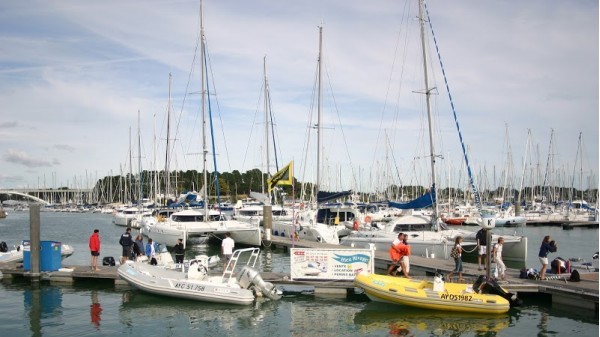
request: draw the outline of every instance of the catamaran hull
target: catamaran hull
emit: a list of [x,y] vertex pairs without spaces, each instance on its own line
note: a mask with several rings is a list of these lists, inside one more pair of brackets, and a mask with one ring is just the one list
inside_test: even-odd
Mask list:
[[[454,244],[454,238],[459,235],[464,237],[462,245],[467,256],[469,251],[474,256],[477,254],[476,249],[475,233],[455,231],[442,232],[412,232],[406,232],[409,236],[408,242],[411,247],[411,255],[422,256],[441,259],[448,259],[450,256],[450,252]],[[373,247],[377,250],[388,251],[393,240],[397,237],[397,233],[388,233],[376,231],[357,231],[339,240],[341,245],[368,249]],[[505,240],[503,251],[503,260],[506,262],[513,262],[519,264],[525,264],[527,260],[527,237],[523,236],[516,236],[513,238],[506,236],[502,236]],[[492,237],[492,242],[497,242],[498,235],[494,234]],[[446,236],[442,233],[448,233]]]
[[187,241],[192,242],[198,238],[204,238],[208,239],[212,236],[223,237],[227,232],[231,233],[232,239],[238,244],[250,246],[260,246],[262,241],[260,230],[257,226],[256,228],[242,229],[229,227],[198,229],[189,230],[172,226],[157,224],[149,228],[143,233],[154,241],[172,248],[177,244],[179,239],[187,238]]

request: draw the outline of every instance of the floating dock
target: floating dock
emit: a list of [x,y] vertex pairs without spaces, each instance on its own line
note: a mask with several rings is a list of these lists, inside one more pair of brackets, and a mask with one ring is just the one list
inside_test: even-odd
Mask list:
[[[568,281],[568,276],[555,275],[549,276],[549,280],[532,280],[519,278],[520,270],[509,268],[506,273],[506,281],[502,282],[501,286],[510,292],[516,293],[520,296],[546,296],[551,297],[553,305],[563,305],[590,310],[598,313],[599,305],[599,283],[598,272],[581,272],[581,282],[574,282]],[[45,272],[35,275],[23,270],[22,264],[0,264],[0,270],[4,279],[19,278],[35,278],[55,284],[70,284],[81,281],[90,280],[103,280],[119,285],[127,285],[127,283],[119,278],[116,266],[101,266],[99,271],[92,271],[89,266],[64,266],[59,271]],[[351,281],[291,281],[288,274],[278,273],[261,272],[261,276],[267,281],[281,285],[293,285],[314,287],[315,295],[326,294],[345,294],[356,290]],[[433,259],[417,256],[410,256],[411,273],[415,278],[424,277],[430,277],[438,271],[446,274],[454,268],[454,262],[450,260]],[[292,248],[339,249],[351,249],[350,247],[299,240],[293,241],[287,238],[273,236],[269,245],[286,249]],[[482,272],[478,270],[476,264],[463,262],[465,283],[473,283]],[[375,251],[375,269],[385,272],[391,262],[387,251]]]

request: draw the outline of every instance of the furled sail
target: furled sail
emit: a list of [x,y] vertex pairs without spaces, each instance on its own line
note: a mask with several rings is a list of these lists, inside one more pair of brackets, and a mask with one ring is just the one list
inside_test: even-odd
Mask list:
[[390,201],[388,201],[388,205],[395,208],[402,209],[419,209],[428,207],[432,205],[436,200],[436,196],[435,187],[432,187],[429,192],[411,201],[405,203],[401,203]]
[[319,191],[317,197],[317,202],[320,203],[329,201],[344,197],[349,195],[353,192],[350,190],[346,191],[336,192],[331,192]]

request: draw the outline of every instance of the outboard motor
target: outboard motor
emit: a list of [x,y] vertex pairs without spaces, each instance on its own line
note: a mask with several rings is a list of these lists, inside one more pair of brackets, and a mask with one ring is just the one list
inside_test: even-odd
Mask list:
[[260,275],[259,272],[248,266],[244,266],[238,275],[237,280],[241,287],[248,289],[252,285],[259,290],[261,294],[273,300],[277,300],[281,298],[282,294],[273,284],[269,282],[265,282]]
[[3,242],[0,242],[0,252],[8,252],[8,247],[5,241],[1,241]]
[[110,256],[107,256],[103,258],[102,263],[103,266],[115,266],[115,261],[114,257]]
[[484,275],[480,275],[473,285],[473,290],[479,293],[486,294],[491,294],[498,295],[504,298],[509,301],[511,307],[519,306],[522,305],[522,302],[515,294],[507,292],[493,279],[486,279]]

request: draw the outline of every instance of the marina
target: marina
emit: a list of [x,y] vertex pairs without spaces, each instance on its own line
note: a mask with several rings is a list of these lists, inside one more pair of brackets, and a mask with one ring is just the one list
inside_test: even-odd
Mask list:
[[[421,0],[383,1],[377,7],[357,1],[283,4],[194,0],[147,4],[134,0],[116,5],[110,1],[87,6],[35,4],[6,5],[7,53],[4,64],[6,114],[0,188],[0,327],[9,336],[245,336],[376,336],[446,337],[467,336],[560,336],[599,337],[599,232],[597,74],[597,3],[451,4]],[[572,50],[582,51],[573,62]]]
[[[516,293],[520,296],[525,295],[550,295],[553,304],[568,305],[577,308],[598,312],[598,304],[599,286],[598,272],[590,273],[582,273],[581,282],[570,282],[567,276],[562,277],[558,275],[552,279],[546,280],[532,280],[519,278],[520,270],[508,268],[507,273],[507,281],[501,285],[508,291]],[[40,276],[40,280],[56,284],[64,283],[68,284],[91,279],[102,279],[114,282],[115,286],[126,284],[117,272],[119,267],[103,266],[101,271],[91,271],[88,267],[67,265],[61,271],[45,272]],[[344,295],[349,292],[355,292],[355,287],[352,282],[336,281],[290,281],[290,274],[266,272],[261,274],[264,279],[277,285],[298,285],[312,287],[316,294],[333,294]],[[453,262],[449,260],[442,260],[411,256],[411,269],[413,274],[431,277],[440,271],[447,272],[453,269]],[[333,245],[300,240],[293,242],[287,238],[273,237],[270,244],[288,249],[293,246],[316,249],[339,249],[339,245]],[[32,274],[22,270],[22,265],[13,264],[9,265],[0,265],[0,269],[5,279],[16,277],[30,279]],[[391,261],[387,252],[375,251],[375,267],[381,273],[387,269]],[[473,283],[481,272],[477,270],[476,264],[465,263],[465,283]]]
[[[63,237],[68,233],[75,251],[73,255],[63,261],[62,267],[72,271],[59,271],[41,274],[42,281],[32,283],[21,268],[3,266],[4,281],[0,282],[4,296],[0,301],[15,301],[19,293],[29,294],[39,287],[42,297],[61,296],[63,304],[73,301],[70,294],[86,294],[83,303],[86,324],[78,329],[95,329],[87,313],[90,306],[90,298],[102,305],[100,329],[119,329],[123,320],[131,322],[139,332],[148,331],[146,325],[162,332],[157,324],[169,324],[174,317],[185,320],[176,330],[185,335],[198,324],[216,334],[231,335],[223,330],[229,324],[233,324],[235,334],[261,335],[246,325],[261,316],[259,326],[270,331],[278,331],[279,335],[288,335],[290,330],[314,331],[333,336],[342,331],[351,336],[360,336],[367,332],[377,336],[388,336],[393,325],[403,327],[418,334],[419,326],[428,326],[427,330],[443,328],[449,331],[473,332],[482,329],[508,335],[536,331],[522,325],[531,318],[535,327],[544,316],[588,326],[581,336],[594,336],[598,328],[597,314],[593,314],[598,296],[598,280],[589,280],[582,274],[582,282],[567,282],[559,279],[543,281],[520,279],[518,269],[508,269],[508,283],[503,285],[507,290],[518,293],[525,303],[522,307],[511,309],[506,316],[483,318],[477,315],[454,314],[456,325],[445,324],[438,320],[436,311],[412,309],[375,303],[368,300],[364,294],[350,282],[322,282],[290,281],[289,251],[294,247],[322,249],[337,248],[333,245],[307,241],[293,241],[289,238],[273,237],[270,246],[261,248],[260,269],[262,277],[283,290],[283,298],[276,302],[259,301],[246,309],[212,304],[199,307],[192,302],[150,295],[136,290],[118,278],[117,267],[101,266],[99,272],[91,272],[88,265],[87,237],[93,228],[99,228],[102,241],[102,256],[109,255],[117,256],[120,251],[117,240],[123,228],[112,224],[109,216],[102,214],[41,213],[41,239]],[[578,229],[564,231],[559,227],[531,227],[525,231],[530,237],[537,237],[547,232],[562,243],[571,240],[581,242],[579,249],[590,250],[595,244],[584,239],[597,234],[597,229]],[[452,267],[452,261],[411,256],[411,274],[417,279],[431,279],[436,271],[449,271]],[[6,239],[28,236],[29,215],[25,213],[0,221],[0,233]],[[210,246],[189,246],[185,257],[189,259],[198,254],[214,255],[215,250]],[[389,261],[388,252],[376,251],[376,272],[383,273]],[[465,282],[472,283],[480,273],[474,263],[465,263]],[[306,325],[313,315],[321,316],[327,316],[330,323],[320,327]],[[577,256],[571,245],[565,245],[562,256]],[[0,322],[5,323],[13,314],[0,309]],[[547,326],[555,331],[565,331],[563,327],[556,327],[551,319]],[[68,326],[83,323],[69,320],[61,324]],[[43,299],[42,308],[56,302]],[[517,319],[521,322],[510,328],[508,322]],[[208,324],[208,319],[217,324],[211,328]],[[569,301],[577,301],[576,306],[568,305]],[[43,331],[53,331],[51,327],[45,327]],[[287,317],[282,323],[279,315]],[[203,317],[196,321],[189,317]],[[137,336],[137,332],[124,333]]]

